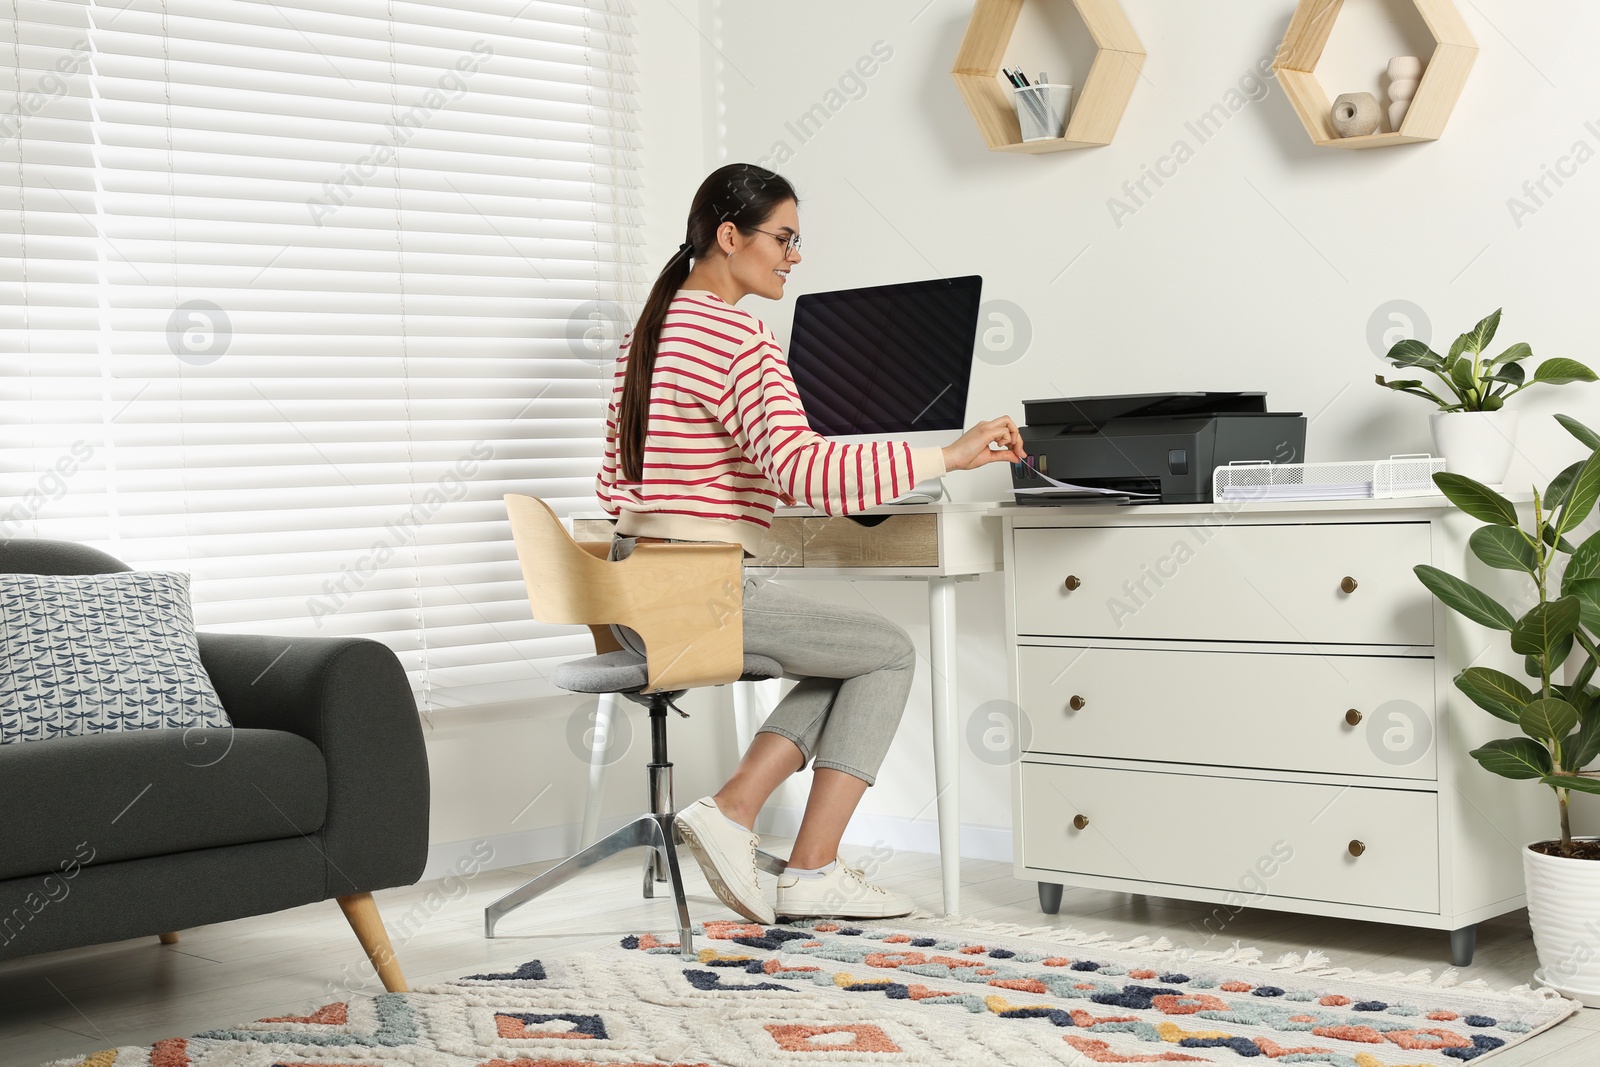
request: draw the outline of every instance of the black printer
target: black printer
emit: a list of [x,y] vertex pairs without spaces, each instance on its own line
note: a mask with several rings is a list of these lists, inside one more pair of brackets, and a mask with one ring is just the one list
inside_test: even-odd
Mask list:
[[[1025,423],[1021,430],[1027,461],[1010,465],[1018,504],[1105,503],[1211,503],[1214,467],[1234,461],[1303,462],[1307,421],[1300,412],[1268,412],[1265,392],[1172,392],[1028,400],[1023,402]],[[1059,486],[1057,482],[1083,487],[1090,491]],[[1094,493],[1095,489],[1115,490],[1110,494]]]

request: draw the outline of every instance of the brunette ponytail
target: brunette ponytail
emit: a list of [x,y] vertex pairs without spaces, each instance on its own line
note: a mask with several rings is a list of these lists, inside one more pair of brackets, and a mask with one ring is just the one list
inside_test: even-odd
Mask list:
[[670,303],[690,273],[692,262],[716,246],[718,227],[729,220],[746,236],[756,231],[782,202],[798,200],[792,185],[778,174],[749,163],[728,164],[712,172],[702,183],[692,200],[684,241],[656,278],[630,338],[623,388],[618,413],[618,456],[621,479],[634,482],[642,481],[644,444],[647,432],[651,384],[660,334]]

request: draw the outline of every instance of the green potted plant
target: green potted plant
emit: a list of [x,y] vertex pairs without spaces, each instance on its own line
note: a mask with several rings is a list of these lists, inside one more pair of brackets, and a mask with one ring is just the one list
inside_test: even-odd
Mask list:
[[[1594,1008],[1600,1003],[1600,840],[1572,836],[1569,805],[1573,791],[1600,794],[1600,772],[1584,769],[1600,755],[1600,689],[1591,683],[1600,657],[1600,532],[1575,545],[1567,537],[1591,514],[1600,498],[1600,435],[1568,416],[1556,418],[1592,452],[1557,475],[1542,495],[1534,489],[1532,527],[1524,529],[1512,503],[1484,483],[1451,471],[1434,475],[1435,484],[1461,512],[1486,523],[1469,536],[1469,550],[1488,566],[1524,573],[1538,593],[1538,602],[1519,617],[1469,582],[1427,564],[1413,568],[1420,581],[1447,606],[1478,624],[1508,633],[1511,652],[1521,656],[1532,685],[1488,666],[1470,666],[1455,677],[1454,684],[1480,709],[1519,728],[1520,735],[1492,740],[1469,753],[1487,770],[1507,778],[1534,781],[1551,789],[1559,819],[1560,838],[1530,843],[1522,850],[1529,915],[1540,965],[1534,979]],[[1558,596],[1549,596],[1554,565],[1563,562]],[[1571,681],[1558,682],[1556,673],[1566,664]]]
[[1522,364],[1532,356],[1531,346],[1519,341],[1491,358],[1484,355],[1498,328],[1502,309],[1497,309],[1455,340],[1446,356],[1434,352],[1423,340],[1403,339],[1390,348],[1385,358],[1399,369],[1419,368],[1433,374],[1445,387],[1438,393],[1426,387],[1421,379],[1388,380],[1377,374],[1376,383],[1392,390],[1425,398],[1439,406],[1430,416],[1430,427],[1437,452],[1446,459],[1446,469],[1494,486],[1501,483],[1510,464],[1517,427],[1517,412],[1503,408],[1505,399],[1537,383],[1557,385],[1576,381],[1595,382],[1596,374],[1583,364],[1565,357],[1545,358],[1530,376]]

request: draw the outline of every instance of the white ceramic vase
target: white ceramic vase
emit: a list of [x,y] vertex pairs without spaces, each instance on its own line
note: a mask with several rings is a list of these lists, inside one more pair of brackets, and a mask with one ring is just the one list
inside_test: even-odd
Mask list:
[[1391,131],[1399,132],[1405,115],[1418,88],[1424,67],[1419,57],[1412,56],[1393,57],[1389,62],[1387,72],[1390,79],[1388,111]]
[[1524,847],[1523,854],[1529,917],[1539,963],[1534,980],[1592,1008],[1600,1007],[1600,861],[1549,856]]
[[1445,458],[1447,471],[1463,475],[1491,486],[1500,486],[1510,466],[1518,424],[1518,412],[1502,408],[1487,412],[1433,412],[1430,416],[1430,427],[1437,454]]

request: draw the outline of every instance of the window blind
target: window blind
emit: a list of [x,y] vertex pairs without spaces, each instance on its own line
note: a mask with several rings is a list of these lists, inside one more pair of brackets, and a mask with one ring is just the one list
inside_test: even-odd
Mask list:
[[637,309],[640,274],[629,18],[616,0],[466,0],[452,4],[341,0],[265,3],[232,0],[12,0],[0,4],[0,62],[14,107],[3,119],[5,339],[0,384],[0,535],[63,538],[100,547],[139,568],[189,570],[199,628],[296,636],[369,635],[398,652],[426,711],[553,694],[544,677],[558,659],[590,649],[587,633],[532,622],[500,498],[508,491],[540,496],[561,513],[592,505],[611,355],[590,343],[597,309]]

